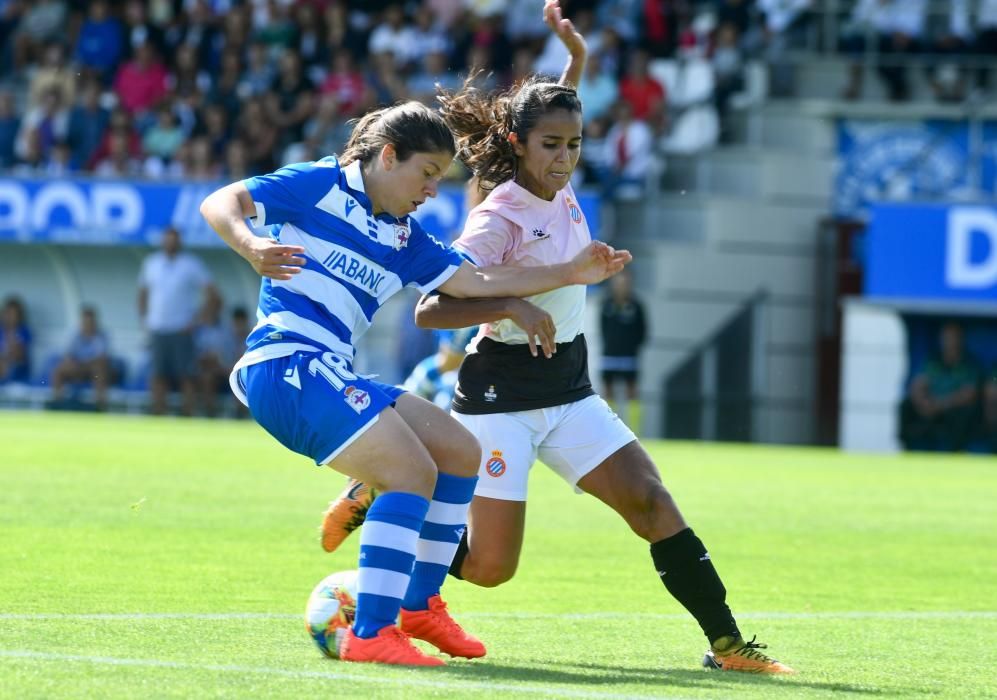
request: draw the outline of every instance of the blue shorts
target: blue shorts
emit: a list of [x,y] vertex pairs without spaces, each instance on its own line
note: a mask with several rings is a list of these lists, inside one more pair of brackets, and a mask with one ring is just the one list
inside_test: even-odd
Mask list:
[[290,450],[312,458],[319,466],[328,463],[376,422],[380,412],[393,405],[404,389],[356,376],[347,360],[328,352],[298,352],[288,356],[275,358],[239,369],[239,380],[245,390],[251,415],[268,432]]

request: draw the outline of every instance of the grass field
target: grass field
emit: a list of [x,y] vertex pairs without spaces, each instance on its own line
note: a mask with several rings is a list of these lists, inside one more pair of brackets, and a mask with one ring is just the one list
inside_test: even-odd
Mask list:
[[344,664],[322,658],[304,632],[301,612],[311,588],[329,572],[355,567],[356,537],[331,557],[318,548],[315,526],[326,501],[340,490],[343,479],[285,451],[252,423],[0,412],[0,698],[123,697],[249,698],[514,697],[623,698],[970,697],[997,696],[997,459],[939,456],[869,457],[821,450],[654,443],[650,447],[682,509],[711,551],[743,630],[769,644],[771,653],[799,670],[799,676],[775,679],[711,673],[698,668],[705,643],[696,625],[666,593],[651,566],[646,547],[614,515],[592,499],[576,496],[542,466],[533,475],[526,545],[518,577],[498,589],[482,589],[451,579],[444,591],[459,619],[489,645],[487,658],[420,670]]

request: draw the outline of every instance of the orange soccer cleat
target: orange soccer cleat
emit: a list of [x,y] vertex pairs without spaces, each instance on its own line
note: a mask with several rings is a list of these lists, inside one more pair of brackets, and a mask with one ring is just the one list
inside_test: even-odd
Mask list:
[[351,478],[345,489],[336,500],[332,501],[324,513],[320,531],[322,548],[327,552],[334,552],[350,534],[361,526],[365,520],[366,514],[377,494],[376,490],[360,481]]
[[450,616],[446,604],[438,594],[428,599],[429,606],[428,610],[412,611],[402,608],[400,618],[400,626],[405,633],[434,645],[441,651],[454,657],[475,658],[486,656],[486,648],[480,640],[464,631],[460,625]]
[[715,643],[702,660],[705,668],[717,670],[764,674],[796,674],[795,670],[764,654],[760,650],[768,647],[764,644],[756,643],[754,636],[750,642],[745,642],[740,638],[723,637],[717,642],[727,642],[719,645]]
[[375,637],[364,639],[355,636],[352,627],[346,634],[339,649],[339,659],[345,661],[417,666],[442,666],[446,664],[443,660],[426,654],[412,644],[410,637],[395,625],[390,625],[381,629]]

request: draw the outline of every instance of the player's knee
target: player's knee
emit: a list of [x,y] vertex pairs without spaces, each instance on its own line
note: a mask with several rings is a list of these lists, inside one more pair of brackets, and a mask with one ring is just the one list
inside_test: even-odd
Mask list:
[[481,454],[481,447],[476,437],[463,426],[455,422],[455,430],[450,445],[448,466],[450,471],[458,476],[470,478],[477,475],[480,466]]
[[628,509],[624,516],[628,524],[637,535],[646,540],[652,542],[658,540],[675,529],[681,518],[671,496],[663,486],[659,484],[648,489],[630,502]]
[[466,560],[461,572],[464,579],[476,585],[484,587],[496,587],[511,580],[516,572],[517,562],[485,561],[474,562],[473,560]]

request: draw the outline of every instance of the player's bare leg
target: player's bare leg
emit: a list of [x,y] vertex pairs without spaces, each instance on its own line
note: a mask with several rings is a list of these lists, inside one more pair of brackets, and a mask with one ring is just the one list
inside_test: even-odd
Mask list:
[[792,669],[759,651],[765,646],[743,640],[726,600],[726,590],[703,544],[687,525],[672,497],[662,483],[659,472],[645,449],[635,440],[616,452],[578,482],[580,488],[598,498],[618,512],[636,534],[649,542],[655,568],[667,589],[695,618],[708,638],[711,646],[703,665],[724,670],[758,673],[793,673]]

